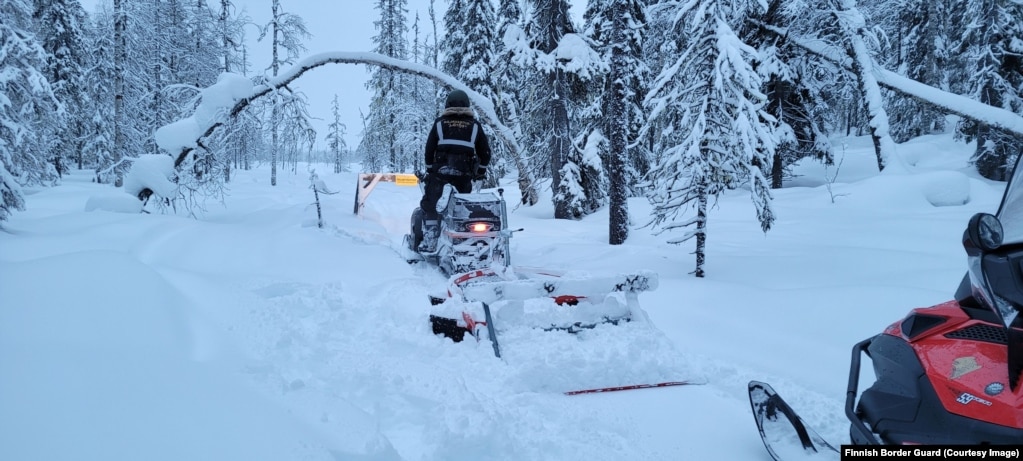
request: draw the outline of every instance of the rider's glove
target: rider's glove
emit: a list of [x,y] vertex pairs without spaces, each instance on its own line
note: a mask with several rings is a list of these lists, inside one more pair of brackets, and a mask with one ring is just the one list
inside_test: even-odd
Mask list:
[[473,177],[474,177],[474,179],[480,180],[485,178],[487,173],[487,167],[485,166],[478,166]]

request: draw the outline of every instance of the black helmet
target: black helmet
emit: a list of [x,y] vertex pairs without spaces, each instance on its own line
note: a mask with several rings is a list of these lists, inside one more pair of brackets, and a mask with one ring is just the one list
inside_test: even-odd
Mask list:
[[468,96],[464,91],[460,90],[455,90],[450,92],[446,99],[445,108],[458,107],[469,107],[469,100]]

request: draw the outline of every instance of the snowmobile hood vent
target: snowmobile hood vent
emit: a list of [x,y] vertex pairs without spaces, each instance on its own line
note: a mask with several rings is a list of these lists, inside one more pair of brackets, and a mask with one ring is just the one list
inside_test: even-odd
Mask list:
[[947,319],[944,317],[913,313],[906,318],[901,324],[901,328],[902,332],[909,340],[913,340],[935,327],[944,323]]
[[1008,341],[1006,331],[1003,327],[986,324],[973,324],[973,325],[945,334],[946,337],[952,339],[960,339],[986,342],[1005,345]]

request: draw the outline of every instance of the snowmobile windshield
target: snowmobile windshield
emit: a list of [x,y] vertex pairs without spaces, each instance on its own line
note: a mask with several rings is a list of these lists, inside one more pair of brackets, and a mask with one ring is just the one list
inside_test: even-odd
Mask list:
[[1017,159],[1016,164],[1013,168],[1013,173],[1006,187],[1002,202],[996,215],[1003,227],[1003,244],[1010,244],[1023,243],[1023,176],[1023,171],[1019,166],[1019,159]]

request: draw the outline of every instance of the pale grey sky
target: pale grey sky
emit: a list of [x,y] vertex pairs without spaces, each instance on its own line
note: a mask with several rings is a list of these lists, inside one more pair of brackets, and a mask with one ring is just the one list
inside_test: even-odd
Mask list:
[[[376,33],[373,23],[379,16],[374,0],[282,0],[282,8],[302,17],[312,37],[306,41],[307,55],[329,51],[370,51],[373,47],[372,38]],[[367,113],[371,94],[365,87],[370,74],[365,66],[347,65],[330,65],[315,69],[303,75],[293,87],[305,94],[310,104],[309,114],[316,119],[314,125],[318,132],[317,149],[323,148],[326,129],[331,120],[331,101],[336,93],[340,99],[342,123],[347,125],[346,139],[351,149],[356,147],[362,131],[360,112]],[[266,41],[257,42],[258,30],[256,24],[263,25],[269,20],[271,13],[271,0],[232,0],[240,11],[244,8],[254,24],[245,30],[252,65],[250,73],[263,72],[270,62],[270,48]],[[416,11],[420,14],[421,39],[425,40],[432,32],[428,12],[430,0],[408,0],[410,34]],[[433,0],[440,35],[444,33],[441,23],[449,0]],[[101,3],[113,4],[111,0],[80,0],[84,8],[90,13]],[[582,0],[573,0],[573,14],[579,19],[586,2]],[[208,0],[211,5],[220,2]]]

